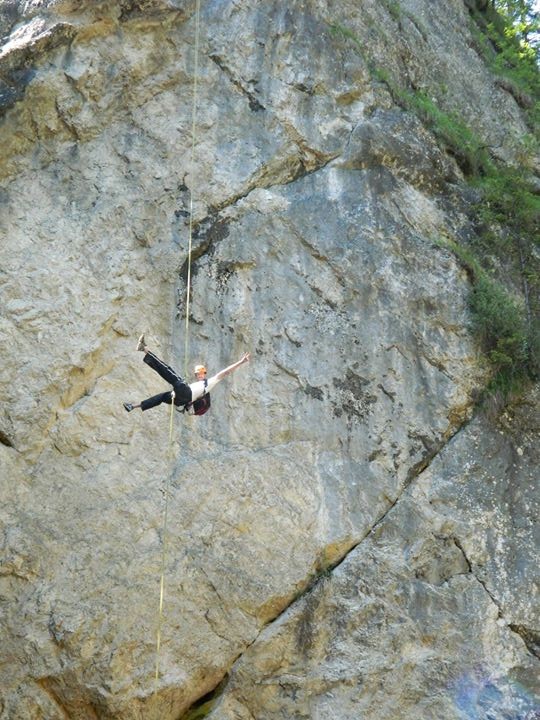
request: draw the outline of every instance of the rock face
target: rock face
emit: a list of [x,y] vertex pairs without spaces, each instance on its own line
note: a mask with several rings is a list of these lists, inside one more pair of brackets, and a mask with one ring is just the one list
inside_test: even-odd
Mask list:
[[[0,418],[1,497],[0,516],[0,717],[57,719],[302,718],[465,718],[529,720],[538,716],[538,617],[534,594],[538,449],[538,390],[495,423],[472,411],[488,375],[468,325],[468,277],[440,240],[464,241],[473,233],[460,169],[416,118],[397,107],[373,68],[435,96],[443,109],[460,113],[504,160],[527,130],[513,97],[497,86],[474,49],[463,0],[447,2],[443,11],[429,0],[369,2],[201,0],[199,24],[195,1],[7,1],[0,7],[0,89],[2,153],[0,172],[2,407]],[[185,373],[199,359],[216,371],[250,349],[253,360],[215,388],[211,413],[199,418],[176,416],[170,442],[168,408],[125,414],[121,401],[141,399],[165,387],[135,352],[136,337],[143,329],[156,352]],[[184,368],[187,265],[190,213],[193,233],[188,368]],[[165,569],[163,616],[159,612],[161,567]]]
[[[517,410],[522,417],[507,418],[499,428],[487,428],[476,420],[454,437],[363,541],[331,574],[325,575],[277,621],[269,626],[236,664],[225,693],[210,718],[371,718],[535,718],[538,713],[538,636],[535,632],[535,566],[532,528],[539,509],[534,493],[539,451],[530,444],[538,429],[537,398]],[[530,428],[526,436],[515,438],[515,423]]]

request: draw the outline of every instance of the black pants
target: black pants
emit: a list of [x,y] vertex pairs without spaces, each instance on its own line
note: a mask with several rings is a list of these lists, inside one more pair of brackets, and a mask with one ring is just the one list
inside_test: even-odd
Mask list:
[[[144,356],[143,361],[159,374],[165,380],[172,385],[175,396],[174,403],[177,406],[184,405],[192,401],[192,392],[189,386],[171,367],[167,365],[151,352],[147,352]],[[151,397],[141,402],[141,408],[143,411],[157,406],[162,403],[171,404],[172,400],[172,392],[168,391]]]

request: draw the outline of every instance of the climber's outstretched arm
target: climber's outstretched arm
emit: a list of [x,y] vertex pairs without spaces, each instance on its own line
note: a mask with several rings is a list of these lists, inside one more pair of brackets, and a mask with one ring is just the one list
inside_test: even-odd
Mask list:
[[249,362],[250,358],[250,353],[244,353],[240,360],[217,373],[215,377],[218,380],[222,380],[226,376],[233,372],[240,366],[245,363]]

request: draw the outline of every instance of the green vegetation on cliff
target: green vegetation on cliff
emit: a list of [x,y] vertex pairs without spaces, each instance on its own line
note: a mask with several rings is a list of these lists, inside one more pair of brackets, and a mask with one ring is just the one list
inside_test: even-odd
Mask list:
[[476,48],[494,74],[498,77],[499,84],[512,94],[525,113],[533,132],[538,132],[540,117],[540,77],[538,73],[540,40],[540,27],[538,13],[534,11],[532,0],[494,0],[481,11],[476,10],[471,13],[471,31],[476,44]]
[[[351,41],[368,66],[375,81],[385,84],[397,104],[407,111],[415,113],[438,140],[440,145],[455,159],[478,198],[472,207],[477,234],[467,247],[446,243],[468,269],[472,282],[470,305],[473,324],[494,372],[490,390],[506,396],[529,378],[540,375],[540,249],[539,238],[540,196],[532,168],[539,140],[531,132],[516,143],[515,163],[507,164],[497,160],[479,134],[454,113],[442,109],[432,95],[403,85],[383,69],[374,65],[359,38],[347,28],[334,24],[330,31]],[[540,77],[538,69],[538,18],[527,0],[493,0],[481,10],[472,10],[472,31],[477,49],[504,89],[511,93],[523,110],[531,130],[537,130],[540,101]]]

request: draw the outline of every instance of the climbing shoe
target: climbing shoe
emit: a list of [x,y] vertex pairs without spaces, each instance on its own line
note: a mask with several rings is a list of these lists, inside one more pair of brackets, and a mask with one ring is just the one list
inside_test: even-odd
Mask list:
[[139,338],[137,346],[137,351],[141,351],[145,352],[146,347],[144,334],[142,334]]
[[134,408],[133,409],[133,404],[128,402],[124,402],[123,405],[125,409],[127,412],[131,412]]

